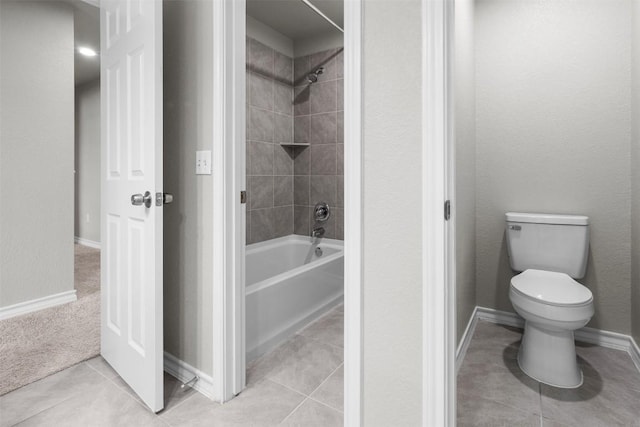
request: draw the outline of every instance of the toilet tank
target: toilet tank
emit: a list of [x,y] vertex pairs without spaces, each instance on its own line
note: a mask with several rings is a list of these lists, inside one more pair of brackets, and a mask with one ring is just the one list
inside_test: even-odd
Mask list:
[[577,215],[560,215],[510,212],[506,214],[506,229],[507,245],[511,268],[519,272],[529,269],[535,269],[566,273],[571,277],[578,279],[584,277],[587,263],[589,244],[589,236],[588,217]]

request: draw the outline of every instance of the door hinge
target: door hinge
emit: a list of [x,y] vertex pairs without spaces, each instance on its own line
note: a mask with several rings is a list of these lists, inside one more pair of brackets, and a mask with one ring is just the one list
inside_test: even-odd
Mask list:
[[241,191],[240,194],[240,200],[241,204],[246,204],[247,196],[246,191]]
[[451,213],[451,205],[450,200],[446,200],[444,204],[444,219],[448,221],[450,219]]

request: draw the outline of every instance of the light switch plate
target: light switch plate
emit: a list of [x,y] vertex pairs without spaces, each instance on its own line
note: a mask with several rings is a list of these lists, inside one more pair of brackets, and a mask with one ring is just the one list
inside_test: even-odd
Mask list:
[[211,175],[211,151],[208,150],[204,151],[196,151],[196,175]]

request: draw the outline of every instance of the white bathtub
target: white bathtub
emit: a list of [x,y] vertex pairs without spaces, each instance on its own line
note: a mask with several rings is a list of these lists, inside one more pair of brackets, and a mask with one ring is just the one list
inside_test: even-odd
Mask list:
[[[344,280],[344,254],[342,241],[322,238],[318,244],[313,244],[310,237],[292,235],[250,245],[246,249],[246,353],[247,363],[265,353],[284,341],[298,330],[341,302],[343,298]],[[323,250],[322,256],[317,256],[315,251],[318,246]]]

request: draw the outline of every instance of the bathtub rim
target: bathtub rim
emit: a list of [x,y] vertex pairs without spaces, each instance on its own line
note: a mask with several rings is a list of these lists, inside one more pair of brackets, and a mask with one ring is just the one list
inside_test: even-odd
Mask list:
[[344,256],[344,246],[343,241],[334,239],[328,239],[322,238],[315,244],[310,237],[293,234],[252,244],[246,246],[245,257],[251,253],[262,252],[267,250],[275,246],[285,244],[291,242],[299,242],[308,244],[312,247],[316,245],[324,245],[338,250],[338,252],[308,263],[255,283],[250,285],[245,285],[245,297],[280,282],[304,273],[313,269],[329,263]]

